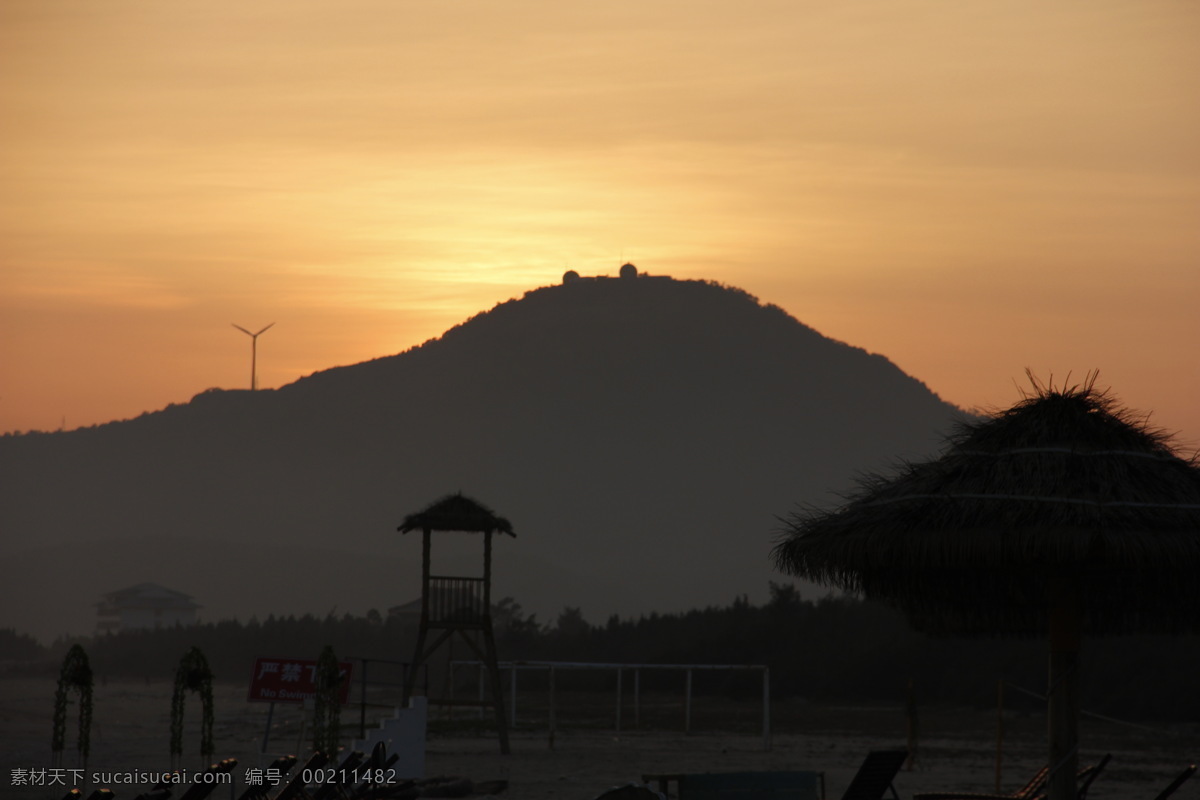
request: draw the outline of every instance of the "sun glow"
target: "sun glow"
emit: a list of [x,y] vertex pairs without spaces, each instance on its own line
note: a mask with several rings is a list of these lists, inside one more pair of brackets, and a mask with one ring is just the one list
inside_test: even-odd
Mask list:
[[768,2],[749,15],[734,7],[658,0],[635,7],[544,2],[424,4],[359,0],[346,7],[280,1],[153,4],[128,0],[86,5],[48,0],[0,6],[0,151],[1,429],[54,428],[63,418],[86,425],[185,400],[204,388],[245,383],[241,343],[226,336],[230,320],[280,321],[259,362],[262,386],[277,386],[317,369],[399,352],[504,299],[559,280],[564,270],[613,275],[625,259],[652,273],[721,280],[781,306],[824,333],[883,353],[956,403],[985,404],[1027,366],[1050,362],[1122,376],[1175,426],[1200,430],[1187,398],[1200,393],[1200,377],[1177,368],[1200,333],[1189,299],[1197,295],[1200,86],[1196,7],[1165,2],[1034,3],[801,5]]

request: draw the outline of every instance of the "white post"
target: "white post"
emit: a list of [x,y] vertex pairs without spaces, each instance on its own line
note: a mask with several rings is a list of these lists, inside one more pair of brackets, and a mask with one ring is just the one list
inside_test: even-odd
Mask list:
[[515,729],[517,722],[516,708],[517,690],[517,669],[514,663],[510,668],[510,727]]
[[764,666],[762,671],[763,687],[763,738],[764,750],[770,751],[772,747],[771,733],[770,728],[770,684],[769,667]]
[[269,705],[265,731],[260,752],[259,763],[259,767],[263,769],[266,753],[267,755],[272,723],[275,707],[275,703],[273,700]]
[[485,665],[480,663],[478,670],[478,702],[479,704],[477,714],[478,719],[484,719],[485,689]]
[[691,717],[692,674],[692,670],[687,668],[686,673],[685,717],[685,721],[684,730],[685,734],[690,733]]
[[635,728],[640,728],[640,670],[636,669],[634,671],[634,720]]
[[555,667],[550,665],[549,670],[549,748],[553,751],[555,744],[556,725],[555,686]]
[[618,735],[621,730],[622,694],[622,669],[617,666],[616,671],[617,682],[616,691],[615,731]]

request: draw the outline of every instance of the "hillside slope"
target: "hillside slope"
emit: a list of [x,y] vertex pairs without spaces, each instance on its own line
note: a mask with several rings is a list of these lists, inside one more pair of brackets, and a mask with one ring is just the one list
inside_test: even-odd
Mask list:
[[[512,521],[519,537],[497,543],[496,587],[545,620],[566,605],[580,606],[588,619],[727,602],[740,593],[761,599],[772,577],[768,556],[778,516],[805,502],[828,503],[856,472],[932,452],[958,412],[884,358],[830,339],[743,292],[705,282],[644,277],[581,280],[527,292],[403,354],[320,372],[274,391],[206,391],[191,401],[131,420],[72,432],[0,438],[0,516],[7,575],[0,593],[0,625],[43,635],[91,631],[95,602],[103,592],[148,579],[194,595],[206,619],[273,613],[363,612],[407,602],[419,593],[419,541],[395,532],[402,517],[455,490],[473,496]],[[435,568],[474,574],[479,550],[477,538],[450,533],[435,542]]]

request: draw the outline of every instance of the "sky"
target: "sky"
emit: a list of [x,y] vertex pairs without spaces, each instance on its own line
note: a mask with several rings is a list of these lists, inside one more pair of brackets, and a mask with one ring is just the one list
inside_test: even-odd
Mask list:
[[969,409],[1000,409],[1020,399],[1027,369],[1055,383],[1099,369],[1099,383],[1194,450],[1200,446],[1200,5],[1189,0],[827,0],[573,2],[477,0],[8,0],[0,5],[0,431],[69,429],[138,416],[212,388],[250,387],[250,331],[275,323],[258,341],[258,386],[271,389],[323,369],[401,352],[496,304],[560,280],[563,271],[614,275],[625,260],[652,274],[713,280],[740,287],[831,337],[884,355],[949,401]]

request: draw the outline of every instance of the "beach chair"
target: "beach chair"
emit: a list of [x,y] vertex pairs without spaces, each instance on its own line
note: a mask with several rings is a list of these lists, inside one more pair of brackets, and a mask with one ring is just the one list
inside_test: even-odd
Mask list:
[[[370,756],[358,770],[365,778],[356,785],[345,789],[342,796],[347,800],[409,800],[420,796],[420,790],[415,780],[407,779],[395,782],[387,782],[388,771],[399,759],[399,753],[388,754],[385,742],[377,742],[373,748]],[[376,776],[384,777],[385,781],[375,781]]]
[[[646,774],[641,777],[648,783],[655,782],[663,796],[669,796],[670,782],[676,782],[679,800],[718,800],[761,797],[793,800],[821,800],[825,795],[824,772],[782,771],[773,772]],[[869,752],[843,795],[841,800],[881,800],[885,792],[890,789],[893,800],[900,800],[892,782],[909,755],[906,749]]]
[[170,773],[165,774],[161,780],[152,786],[149,793],[153,793],[163,790],[167,790],[168,794],[172,788],[176,788],[179,784],[176,780],[180,774],[180,770],[175,770]]
[[157,788],[137,795],[133,800],[168,800],[171,794],[171,790],[167,788]]
[[[1045,796],[1050,774],[1049,766],[1040,769],[1023,787],[1012,793],[1002,793],[947,791],[918,793],[914,794],[914,800],[1038,800]],[[1080,770],[1077,774],[1079,785],[1077,797],[1083,800],[1091,784],[1105,768],[1111,759],[1111,754],[1106,754],[1101,760]]]
[[[286,755],[275,759],[265,770],[263,774],[277,774],[285,777],[298,760],[294,755]],[[266,800],[273,786],[267,784],[265,780],[261,783],[248,785],[237,800]]]
[[364,770],[372,770],[382,768],[387,762],[388,758],[386,750],[386,744],[381,741],[375,744],[373,748],[370,756],[364,765]]
[[453,776],[447,776],[443,775],[422,779],[415,782],[421,798],[449,798],[468,797],[474,793],[474,783],[469,779]]
[[407,779],[393,784],[381,784],[368,788],[359,795],[360,800],[412,800],[422,796],[421,791],[414,780]]
[[315,770],[323,767],[330,761],[325,755],[315,751],[302,768],[296,771],[275,797],[274,800],[312,800],[307,792],[307,784],[305,776]]
[[1111,754],[1106,754],[1100,761],[1081,770],[1077,774],[1077,785],[1078,783],[1077,796],[1078,800],[1085,800],[1088,791],[1092,783],[1103,771],[1111,759]]
[[1161,792],[1153,800],[1165,800],[1181,787],[1183,783],[1190,779],[1197,770],[1197,765],[1193,764],[1187,767]]
[[870,751],[842,796],[842,800],[880,800],[889,789],[894,800],[900,800],[892,782],[909,756],[906,749]]
[[312,800],[334,800],[338,798],[346,799],[358,782],[351,779],[356,775],[365,755],[360,751],[351,751],[337,767],[333,774],[333,778],[320,786],[311,793]]
[[373,778],[379,770],[385,769],[388,757],[385,743],[381,741],[375,744],[370,755],[360,766],[359,773],[363,778],[356,785],[345,787],[342,794],[348,800],[361,797],[377,785]]
[[773,800],[822,800],[823,774],[809,771],[753,771],[745,772],[689,774],[681,775],[678,781],[679,800],[750,800],[754,798],[769,798]]
[[615,787],[600,794],[593,800],[665,800],[665,795],[655,791],[648,786],[636,784],[629,784],[624,786]]
[[[415,779],[404,779],[391,783],[365,783],[358,788],[354,800],[377,800],[381,798],[387,798],[387,800],[405,800],[421,796],[421,791]],[[393,753],[382,763],[385,774],[399,761],[400,757],[399,753]]]
[[669,797],[670,783],[676,783],[679,800],[737,800],[761,797],[777,800],[821,800],[824,795],[824,773],[805,771],[743,771],[745,772],[644,774],[641,779],[647,784],[657,783],[659,796]]
[[[219,784],[215,781],[209,780],[197,780],[180,796],[179,800],[203,800],[214,791]],[[210,765],[204,772],[205,775],[214,775],[232,772],[239,762],[234,758],[229,758]]]
[[952,791],[914,793],[914,800],[988,800],[1031,800],[1044,792],[1048,779],[1050,770],[1048,766],[1044,766],[1035,773],[1024,786],[1012,793],[988,793]]

